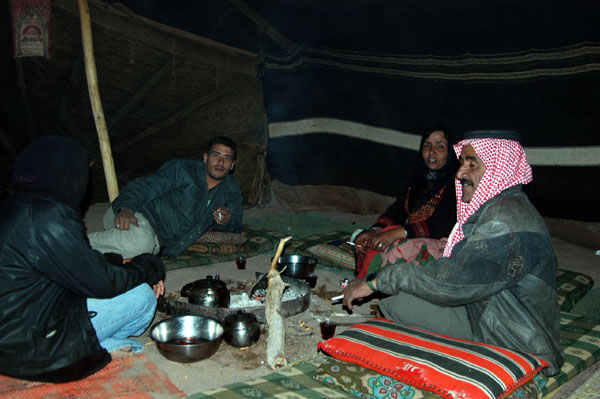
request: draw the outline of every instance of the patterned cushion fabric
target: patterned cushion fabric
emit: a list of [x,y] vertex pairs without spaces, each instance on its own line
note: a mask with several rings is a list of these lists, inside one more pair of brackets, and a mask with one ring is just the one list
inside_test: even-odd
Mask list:
[[326,266],[354,270],[355,266],[355,261],[351,245],[346,243],[346,240],[337,240],[330,242],[312,246],[307,249],[311,256],[318,257],[319,263]]
[[375,319],[356,325],[333,338],[319,343],[318,348],[336,358],[374,370],[381,374],[422,389],[434,392],[445,398],[471,398],[475,399],[494,398],[504,398],[517,388],[531,379],[543,368],[548,366],[545,361],[529,354],[510,350],[496,346],[456,339],[400,325],[384,319]]
[[557,269],[557,291],[558,301],[561,311],[565,312],[569,312],[578,301],[593,287],[594,283],[593,279],[585,274],[573,271],[561,269]]
[[240,245],[236,244],[197,243],[177,257],[163,257],[162,260],[166,270],[171,270],[212,264],[227,261],[233,261],[237,254],[238,250],[249,257],[272,251],[282,237],[286,236],[281,233],[267,230],[244,224],[242,232],[247,238],[246,242]]
[[207,231],[192,244],[187,250],[193,252],[211,254],[229,254],[247,251],[248,247],[244,246],[248,238],[245,233],[235,233],[211,231]]
[[196,241],[196,243],[212,243],[235,244],[240,245],[245,243],[247,240],[246,234],[242,233],[219,232],[217,231],[207,231],[200,237]]
[[[426,391],[393,378],[380,374],[375,371],[350,363],[333,358],[328,358],[318,367],[313,376],[318,381],[329,384],[336,388],[340,389],[362,399],[401,398],[441,399],[440,395],[430,391]],[[538,373],[533,379],[513,391],[506,399],[538,399],[546,383],[546,378]]]

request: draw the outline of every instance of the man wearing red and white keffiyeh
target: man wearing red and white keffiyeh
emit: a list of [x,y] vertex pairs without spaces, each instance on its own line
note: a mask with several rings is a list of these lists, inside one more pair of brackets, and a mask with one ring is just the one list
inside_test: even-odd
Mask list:
[[[469,219],[484,203],[506,189],[519,184],[529,184],[532,180],[532,171],[523,148],[518,141],[506,139],[498,139],[483,138],[462,140],[454,146],[455,152],[461,161],[461,167],[457,175],[456,186],[457,208],[457,222],[450,235],[444,251],[444,256],[449,257],[455,244],[464,238],[462,227],[465,221]],[[476,190],[470,196],[469,201],[463,200],[463,187],[465,170],[469,168],[471,160],[461,159],[460,155],[466,146],[471,146],[485,166],[485,173],[475,188],[467,181],[467,191]]]
[[560,314],[555,287],[557,264],[549,234],[544,221],[522,190],[522,185],[532,181],[532,171],[518,138],[517,131],[467,131],[463,140],[455,146],[461,165],[456,175],[457,221],[446,246],[444,256],[423,266],[412,262],[389,265],[367,279],[355,279],[344,291],[344,305],[351,309],[353,300],[365,297],[377,291],[390,295],[379,301],[379,310],[384,317],[398,323],[465,340],[481,342],[530,353],[546,361],[549,366],[542,371],[548,376],[558,373],[564,361],[564,354],[560,345]]

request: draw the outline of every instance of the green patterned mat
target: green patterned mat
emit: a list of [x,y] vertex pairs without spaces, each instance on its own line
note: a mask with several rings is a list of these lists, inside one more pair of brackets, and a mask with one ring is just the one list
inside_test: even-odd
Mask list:
[[357,229],[368,227],[354,222],[346,222],[309,212],[297,212],[286,214],[276,214],[266,215],[254,218],[245,218],[244,223],[271,231],[281,232],[287,236],[291,235],[295,239],[301,239],[308,236],[337,230],[338,231],[352,232]]
[[592,288],[580,301],[576,303],[570,312],[577,314],[585,315],[589,317],[595,318],[600,320],[600,288]]
[[163,257],[163,262],[167,271],[182,268],[206,265],[233,260],[239,251],[250,257],[270,252],[274,254],[277,245],[280,239],[290,235],[294,238],[286,248],[285,253],[313,256],[305,250],[312,246],[333,240],[346,239],[354,230],[366,227],[353,222],[346,222],[308,212],[298,212],[296,213],[266,215],[254,218],[245,218],[242,231],[248,238],[247,242],[238,247],[232,244],[205,244],[208,252],[202,253],[186,250],[180,256],[173,258]]
[[163,257],[162,260],[167,271],[182,268],[207,265],[233,260],[237,255],[238,250],[250,257],[273,251],[274,247],[285,235],[275,231],[269,231],[262,228],[244,224],[242,231],[248,238],[247,242],[239,246],[232,244],[205,244],[209,252],[201,253],[187,250],[177,257]]
[[188,399],[203,399],[208,398],[217,399],[268,398],[291,399],[319,399],[326,398],[330,399],[355,398],[351,395],[314,380],[313,375],[318,366],[325,359],[325,355],[319,353],[315,358],[303,362],[297,365],[279,370],[263,377],[243,382],[235,383],[191,395]]

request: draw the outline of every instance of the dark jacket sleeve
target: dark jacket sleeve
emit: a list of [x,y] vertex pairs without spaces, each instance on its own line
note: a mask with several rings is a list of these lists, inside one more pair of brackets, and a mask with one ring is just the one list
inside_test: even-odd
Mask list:
[[112,203],[112,208],[116,216],[120,209],[125,208],[129,209],[134,212],[138,211],[142,205],[162,196],[166,193],[176,189],[181,180],[179,175],[183,173],[179,160],[169,160],[161,168],[152,175],[135,178],[125,185],[121,190],[118,197]]
[[40,214],[39,218],[34,218],[33,226],[36,235],[35,239],[41,253],[45,254],[48,259],[40,259],[35,266],[43,275],[82,297],[105,298],[113,297],[145,282],[154,285],[164,274],[162,263],[158,264],[145,258],[134,260],[126,267],[111,265],[100,252],[91,249],[87,240],[83,225],[78,217],[64,208],[53,207]]
[[377,288],[386,294],[394,294],[400,291],[409,293],[440,306],[455,306],[466,305],[492,296],[514,284],[526,275],[527,267],[524,261],[515,250],[513,235],[505,223],[491,219],[479,223],[471,236],[464,239],[455,246],[451,257],[439,259],[422,266],[411,263],[385,267],[377,276]]

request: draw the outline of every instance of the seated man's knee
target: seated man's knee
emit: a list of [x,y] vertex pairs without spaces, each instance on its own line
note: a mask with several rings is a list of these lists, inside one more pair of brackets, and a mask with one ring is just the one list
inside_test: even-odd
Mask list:
[[133,294],[132,301],[132,305],[138,308],[139,313],[148,313],[153,315],[155,310],[156,310],[157,302],[155,294],[152,288],[147,283],[143,283],[132,289],[131,292]]

